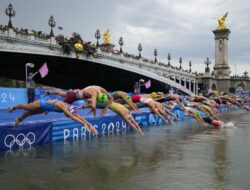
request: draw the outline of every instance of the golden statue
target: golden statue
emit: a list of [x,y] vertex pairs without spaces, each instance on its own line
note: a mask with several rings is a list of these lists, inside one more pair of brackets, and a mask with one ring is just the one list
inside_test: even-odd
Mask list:
[[75,43],[74,46],[76,50],[80,52],[84,50],[84,47],[82,43],[78,42],[79,43]]
[[103,33],[103,43],[106,44],[111,44],[110,36],[111,36],[109,32],[109,30],[108,30],[104,32]]
[[217,19],[218,20],[218,24],[217,28],[218,30],[225,29],[226,29],[225,23],[228,12],[225,12],[227,13],[223,16]]

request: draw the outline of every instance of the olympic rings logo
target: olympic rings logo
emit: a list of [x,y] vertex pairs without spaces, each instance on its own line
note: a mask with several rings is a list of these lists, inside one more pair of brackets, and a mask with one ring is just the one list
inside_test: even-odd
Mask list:
[[31,145],[35,142],[36,138],[35,134],[32,132],[27,133],[26,135],[22,133],[20,133],[15,137],[14,135],[10,134],[5,137],[4,142],[5,146],[9,148],[10,149],[16,144],[20,147],[18,148],[23,148],[23,146],[27,143],[31,148]]

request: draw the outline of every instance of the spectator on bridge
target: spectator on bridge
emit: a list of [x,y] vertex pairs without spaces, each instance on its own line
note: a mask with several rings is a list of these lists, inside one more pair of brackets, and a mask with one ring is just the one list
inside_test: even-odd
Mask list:
[[89,132],[94,132],[92,133],[97,134],[97,131],[94,126],[87,121],[83,118],[77,113],[77,108],[70,105],[62,101],[56,100],[47,100],[42,99],[34,101],[28,104],[19,104],[15,105],[8,109],[10,113],[17,109],[22,109],[26,110],[21,116],[16,119],[14,124],[13,127],[15,127],[23,120],[27,117],[30,116],[37,114],[45,113],[45,114],[49,111],[58,112],[62,112],[68,117],[77,122],[81,123]]
[[27,81],[26,85],[27,91],[28,103],[30,103],[34,101],[35,99],[35,83],[34,78],[38,73],[39,72],[35,72],[34,74],[31,72],[29,72],[27,77]]

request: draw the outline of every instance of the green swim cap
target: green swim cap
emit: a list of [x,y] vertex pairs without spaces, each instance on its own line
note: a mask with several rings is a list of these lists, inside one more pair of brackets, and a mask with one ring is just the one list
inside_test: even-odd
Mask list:
[[199,111],[195,111],[195,113],[198,117],[199,116],[201,115]]
[[127,95],[126,98],[128,101],[128,102],[132,102],[131,97]]
[[97,98],[97,102],[103,104],[107,104],[108,102],[108,96],[107,95],[103,93],[99,93]]

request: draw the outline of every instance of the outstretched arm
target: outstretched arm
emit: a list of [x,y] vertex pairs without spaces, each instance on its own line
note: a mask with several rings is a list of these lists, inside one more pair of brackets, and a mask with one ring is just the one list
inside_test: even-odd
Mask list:
[[98,133],[95,127],[90,123],[82,117],[79,115],[75,116],[78,117],[81,121],[85,123],[85,126],[88,126],[90,130],[93,134],[97,135]]
[[107,104],[102,111],[102,115],[105,115],[107,111],[107,110],[112,103],[114,99],[113,98],[106,90],[102,88],[101,91],[103,93],[107,95],[109,100]]
[[91,97],[91,110],[93,113],[95,117],[96,115],[96,105],[97,93],[94,93]]
[[30,78],[31,79],[33,79],[38,73],[38,71],[34,73]]
[[130,101],[123,95],[121,96],[120,96],[124,102],[126,102],[130,107],[131,108],[137,112],[138,114],[140,112],[139,108],[131,101]]
[[80,123],[85,127],[87,131],[91,132],[91,131],[96,134],[96,132],[93,132],[93,129],[91,129],[91,125],[93,127],[92,125],[80,116],[77,116],[69,112],[67,108],[65,107],[67,106],[60,106],[65,115],[75,121]]
[[190,109],[190,114],[191,112],[190,116],[191,114],[203,127],[207,127],[207,125],[203,119],[202,119],[198,116],[197,116],[193,110],[191,111]]

